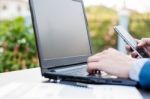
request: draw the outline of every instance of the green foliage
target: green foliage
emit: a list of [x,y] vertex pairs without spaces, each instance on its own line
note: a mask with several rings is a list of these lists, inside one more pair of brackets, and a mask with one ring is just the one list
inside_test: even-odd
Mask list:
[[129,30],[130,32],[134,37],[139,39],[143,37],[150,37],[150,13],[141,14],[137,13],[132,13],[130,19]]
[[0,37],[1,35],[0,42],[0,72],[7,71],[11,71],[20,69],[36,67],[38,63],[37,58],[36,50],[35,45],[34,35],[33,33],[32,26],[27,26],[26,27],[24,18],[20,17],[13,20],[8,20],[0,22]]
[[111,47],[109,46],[116,47],[116,36],[114,32],[113,27],[114,26],[117,24],[118,20],[117,13],[115,11],[105,7],[101,6],[91,6],[86,9],[88,22],[89,24],[89,28],[92,41],[93,49],[94,49],[94,53],[101,51],[106,48]]

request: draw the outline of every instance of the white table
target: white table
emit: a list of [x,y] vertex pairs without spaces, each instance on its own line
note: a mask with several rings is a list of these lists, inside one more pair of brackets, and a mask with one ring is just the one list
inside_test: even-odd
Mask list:
[[[1,73],[0,76],[0,88],[5,85],[7,84],[16,81],[14,82],[18,82],[29,83],[27,84],[32,83],[40,83],[38,84],[45,82],[49,80],[41,76],[40,68],[35,68],[33,69],[29,69],[17,71],[5,73]],[[150,99],[150,92],[147,92],[140,89],[140,92],[144,98],[145,99]]]

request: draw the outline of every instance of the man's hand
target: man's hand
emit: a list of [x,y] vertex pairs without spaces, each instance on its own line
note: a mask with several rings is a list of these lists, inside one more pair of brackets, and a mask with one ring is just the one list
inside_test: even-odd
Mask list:
[[[140,40],[136,40],[138,44],[137,47],[140,48],[144,49],[144,50],[148,55],[150,58],[150,38],[143,38]],[[128,45],[126,45],[126,49],[130,52],[131,52],[131,56],[134,58],[137,58],[138,56],[137,52],[132,50],[132,48]]]
[[93,73],[93,71],[98,70],[100,70],[112,75],[113,75],[123,78],[127,78],[129,77],[129,73],[132,62],[136,59],[133,59],[129,57],[122,53],[121,53],[114,49],[111,48],[102,52],[92,56],[88,58],[88,66],[87,70],[89,73]]

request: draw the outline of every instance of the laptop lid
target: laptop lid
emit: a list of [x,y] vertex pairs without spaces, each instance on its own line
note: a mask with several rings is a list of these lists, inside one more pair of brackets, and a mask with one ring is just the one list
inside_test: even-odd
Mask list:
[[30,0],[30,5],[32,17],[33,24],[36,37],[36,41],[38,49],[39,56],[40,62],[42,68],[50,68],[62,66],[67,65],[82,63],[87,61],[88,56],[90,56],[92,52],[91,51],[90,41],[89,39],[87,25],[87,21],[84,12],[83,4],[81,0]]

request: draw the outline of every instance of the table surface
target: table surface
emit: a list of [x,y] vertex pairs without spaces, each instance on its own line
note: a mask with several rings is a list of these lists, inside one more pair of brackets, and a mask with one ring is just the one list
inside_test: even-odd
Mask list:
[[[41,76],[40,68],[32,68],[34,69],[29,69],[17,71],[12,72],[2,73],[0,75],[0,87],[1,87],[5,84],[15,81],[16,82],[31,83],[40,83],[48,81],[49,80]],[[150,99],[150,92],[146,91],[139,89],[141,90],[139,90],[142,95],[144,98],[145,99]]]

